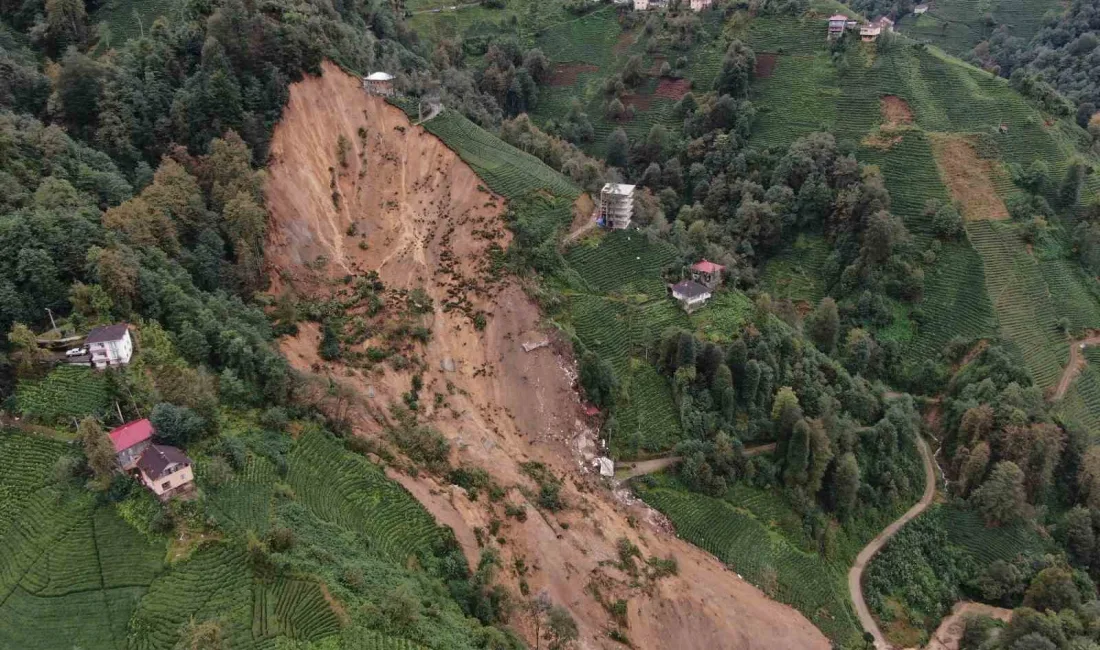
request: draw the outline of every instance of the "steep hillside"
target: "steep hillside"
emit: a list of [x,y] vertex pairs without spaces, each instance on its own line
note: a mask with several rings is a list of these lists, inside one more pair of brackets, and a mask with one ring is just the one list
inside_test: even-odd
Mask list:
[[[498,548],[508,569],[502,577],[518,593],[543,593],[572,611],[587,647],[618,647],[607,636],[616,599],[625,602],[625,633],[638,648],[826,648],[826,639],[798,613],[765,597],[710,556],[662,531],[648,509],[626,505],[578,467],[582,450],[591,453],[590,435],[581,421],[568,347],[541,324],[539,310],[516,280],[500,272],[496,257],[510,237],[503,224],[504,200],[483,187],[471,168],[434,136],[411,124],[400,110],[362,92],[356,80],[327,64],[321,78],[308,78],[292,87],[288,106],[274,136],[267,202],[272,215],[267,253],[276,295],[296,294],[302,306],[339,297],[347,316],[370,320],[370,308],[341,292],[377,272],[378,282],[362,292],[385,292],[388,310],[403,296],[418,303],[407,311],[411,329],[426,327],[431,331],[423,345],[367,327],[358,337],[341,330],[341,361],[324,361],[317,352],[327,335],[317,325],[307,325],[282,344],[294,366],[338,387],[318,389],[317,401],[330,409],[345,409],[357,435],[375,439],[404,425],[390,405],[414,402],[419,422],[438,429],[453,445],[453,462],[486,470],[505,491],[504,501],[529,513],[520,518],[502,516],[503,504],[473,495],[423,473],[400,478],[440,520],[454,526],[470,557],[481,543]],[[632,578],[622,538],[636,544],[642,557],[677,559],[678,574],[657,579]],[[562,479],[563,510],[540,509],[532,465],[519,465],[534,460]],[[552,345],[526,353],[521,344],[544,340]],[[385,346],[394,351],[386,363],[370,361]],[[519,623],[530,639],[535,632],[526,621]]]

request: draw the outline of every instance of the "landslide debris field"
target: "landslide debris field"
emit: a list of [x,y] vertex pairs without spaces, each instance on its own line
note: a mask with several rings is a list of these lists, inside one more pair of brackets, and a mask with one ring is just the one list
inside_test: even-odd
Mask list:
[[[653,512],[639,505],[626,505],[579,467],[592,435],[583,424],[568,350],[540,322],[540,311],[516,280],[499,270],[499,255],[510,239],[502,218],[507,202],[435,136],[410,123],[403,111],[363,92],[355,78],[326,63],[323,76],[296,83],[273,140],[267,204],[272,215],[267,253],[276,297],[294,295],[301,305],[341,311],[338,326],[304,326],[282,344],[294,367],[317,378],[317,403],[348,415],[355,435],[374,440],[392,439],[393,431],[411,428],[390,405],[416,401],[420,422],[435,428],[451,442],[451,465],[483,469],[506,493],[501,500],[472,499],[467,492],[425,472],[401,475],[399,460],[390,470],[442,523],[451,527],[472,561],[483,544],[500,548],[504,579],[515,592],[546,593],[576,616],[585,647],[621,647],[606,636],[613,624],[606,604],[625,599],[630,640],[637,648],[827,648],[828,640],[797,611],[768,599],[712,557],[663,530]],[[657,579],[632,576],[616,546],[622,538],[636,545],[642,558],[677,558],[678,574]],[[539,485],[532,476],[561,484],[562,510],[539,508]],[[325,336],[341,337],[346,349],[340,360],[324,360],[319,353]],[[551,169],[541,167],[551,187],[569,184]],[[504,516],[505,503],[526,510],[524,518]],[[544,340],[551,344],[527,353],[521,345]],[[534,629],[521,619],[516,625],[532,641]]]

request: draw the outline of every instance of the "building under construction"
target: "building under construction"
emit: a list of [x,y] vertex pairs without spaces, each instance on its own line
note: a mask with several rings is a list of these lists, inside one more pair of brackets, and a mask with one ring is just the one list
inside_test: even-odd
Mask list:
[[635,186],[622,184],[606,183],[601,190],[597,218],[604,227],[614,229],[624,229],[630,226],[633,208],[633,197]]

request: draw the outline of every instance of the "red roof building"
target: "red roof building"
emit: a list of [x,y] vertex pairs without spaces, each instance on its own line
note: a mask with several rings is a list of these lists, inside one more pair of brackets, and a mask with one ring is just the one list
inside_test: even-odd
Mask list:
[[693,271],[705,273],[714,273],[723,271],[726,267],[704,259],[690,267]]
[[690,267],[692,278],[710,289],[717,287],[722,281],[722,273],[726,268],[723,266],[704,259]]
[[590,404],[586,404],[584,410],[584,414],[588,417],[594,417],[600,415],[601,411],[597,406]]
[[152,424],[148,419],[141,419],[126,424],[111,431],[109,436],[116,452],[116,457],[124,470],[133,469],[141,455],[150,444],[154,431]]

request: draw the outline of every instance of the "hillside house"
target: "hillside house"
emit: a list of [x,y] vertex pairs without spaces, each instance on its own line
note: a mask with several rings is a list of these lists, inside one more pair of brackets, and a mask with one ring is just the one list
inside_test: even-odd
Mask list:
[[191,460],[180,450],[174,447],[154,444],[148,447],[137,461],[136,467],[139,471],[141,482],[160,499],[165,500],[191,488],[194,480]]
[[929,4],[923,3],[915,6],[914,5],[913,12],[914,15],[922,15],[928,12],[929,8]]
[[704,259],[690,267],[692,279],[710,289],[717,287],[722,281],[722,274],[726,267],[723,266]]
[[599,204],[597,210],[597,219],[604,227],[614,229],[626,229],[631,223],[635,185],[630,185],[611,183],[606,183],[601,190]]
[[712,3],[712,0],[690,0],[690,7],[693,12],[697,12],[701,11],[710,7]]
[[829,38],[837,38],[843,34],[847,27],[848,17],[839,13],[828,18],[828,34]]
[[126,365],[131,361],[133,346],[128,324],[123,323],[94,328],[89,334],[85,341],[85,345],[91,358],[91,364],[97,368],[105,368],[111,366]]
[[142,454],[151,444],[154,430],[148,418],[127,423],[109,432],[109,437],[113,445],[119,465],[125,471],[129,471],[135,468],[138,461]]
[[687,313],[691,313],[705,304],[712,296],[711,289],[693,280],[684,280],[669,287],[670,293],[674,299],[678,301]]
[[860,30],[861,40],[865,42],[874,42],[882,33],[894,31],[894,22],[884,15],[868,24],[862,26]]
[[379,71],[371,74],[363,78],[363,86],[365,91],[370,94],[375,95],[389,97],[395,94],[393,82],[395,78],[393,75]]

